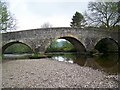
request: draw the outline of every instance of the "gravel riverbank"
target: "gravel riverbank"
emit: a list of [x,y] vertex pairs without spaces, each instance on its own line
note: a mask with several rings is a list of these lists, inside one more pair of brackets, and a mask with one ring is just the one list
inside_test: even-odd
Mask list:
[[63,88],[117,88],[118,86],[118,80],[117,82],[118,77],[112,77],[108,76],[104,73],[97,70],[94,70],[88,67],[82,67],[76,64],[67,63],[63,62],[56,61],[54,60],[50,60],[46,58],[47,59],[36,59],[26,60],[28,59],[22,60],[16,60],[6,61],[2,63],[2,71],[3,69],[2,76],[2,87],[5,88],[60,88],[58,87]]

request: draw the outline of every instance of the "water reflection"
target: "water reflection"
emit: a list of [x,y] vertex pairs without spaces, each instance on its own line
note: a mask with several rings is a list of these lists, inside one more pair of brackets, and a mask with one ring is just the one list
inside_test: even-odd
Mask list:
[[51,54],[51,58],[55,60],[67,62],[72,63],[74,63],[74,61],[76,58],[75,54],[76,56],[76,54],[71,53],[73,54],[69,53],[66,53],[62,54]]
[[[76,53],[60,53],[62,54],[56,53],[55,54],[53,53],[49,54],[48,55],[53,59],[51,60],[55,60],[63,62],[75,63],[81,66],[86,67],[93,67],[91,68],[96,69],[104,71],[108,73],[109,74],[116,74],[120,72],[118,68],[119,67],[120,69],[119,62],[118,64],[119,60],[120,62],[118,54],[109,54],[98,56],[93,57],[89,57],[85,55],[81,55]],[[4,54],[4,59],[7,58],[5,59],[9,59],[9,60],[14,58],[15,59],[23,58],[23,59],[27,58],[33,54],[20,54],[22,55],[18,54],[16,54],[12,55],[14,54],[10,54],[8,55]]]
[[100,64],[99,65],[103,67],[104,68],[109,68],[114,66],[117,65],[118,61],[118,55],[116,54],[104,54],[106,55],[101,55],[101,56],[96,58],[96,62]]
[[27,54],[3,54],[3,59],[7,59],[11,60],[16,59],[26,59],[30,57],[31,56],[33,55],[31,54],[25,53]]
[[99,57],[95,58],[95,60],[99,65],[100,66],[102,67],[103,71],[105,71],[110,74],[117,73],[119,72],[119,68],[118,70],[119,66],[119,58],[118,54],[107,54],[103,55]]
[[109,74],[117,74],[118,72],[118,61],[119,59],[118,54],[108,54],[95,57],[88,57],[84,55],[80,55],[75,53],[66,53],[62,54],[58,55],[60,54],[51,54],[51,58],[54,60],[67,62],[72,63],[76,63],[81,66],[88,67],[92,67],[93,69],[97,69],[107,72]]
[[72,63],[76,63],[81,66],[84,66],[87,58],[86,57],[85,55],[80,55],[76,53],[66,53],[62,54],[51,54],[51,58],[58,61],[62,61]]

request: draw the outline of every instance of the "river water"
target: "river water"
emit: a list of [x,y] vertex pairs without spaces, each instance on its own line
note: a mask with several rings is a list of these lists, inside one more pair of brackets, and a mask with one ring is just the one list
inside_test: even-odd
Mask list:
[[[119,72],[119,64],[118,66],[119,62],[119,59],[118,54],[110,54],[102,55],[98,56],[90,57],[86,55],[82,55],[75,53],[53,53],[49,54],[49,55],[51,59],[49,60],[56,60],[62,62],[69,62],[67,63],[77,64],[83,67],[90,67],[94,69],[99,69],[97,70],[103,71],[107,73],[112,75],[114,74],[118,74]],[[30,54],[16,55],[10,54],[6,55],[8,54],[5,54],[4,57],[9,59],[13,57],[16,58],[22,58],[20,57],[24,58],[30,56]]]

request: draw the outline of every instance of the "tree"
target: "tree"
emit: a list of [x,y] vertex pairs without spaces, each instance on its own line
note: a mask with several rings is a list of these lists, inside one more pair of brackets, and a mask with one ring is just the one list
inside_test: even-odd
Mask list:
[[57,40],[52,43],[51,44],[47,49],[47,52],[62,52],[60,51],[65,52],[72,51],[76,51],[76,50],[72,44],[68,41],[60,41],[58,42]]
[[77,12],[76,12],[72,19],[72,21],[70,25],[72,27],[84,27],[85,25],[85,21],[84,17],[81,13]]
[[87,13],[86,15],[89,25],[93,26],[100,27],[108,28],[115,27],[120,24],[120,16],[118,10],[118,6],[119,8],[118,3],[119,2],[89,2],[88,7],[89,12],[90,10],[89,14]]
[[41,28],[51,28],[52,26],[49,22],[45,22],[42,26],[41,24]]
[[120,0],[118,3],[118,13],[120,17]]
[[6,2],[2,1],[0,1],[0,31],[5,31],[15,29],[16,24],[16,20],[13,18],[11,14],[8,10],[8,8]]

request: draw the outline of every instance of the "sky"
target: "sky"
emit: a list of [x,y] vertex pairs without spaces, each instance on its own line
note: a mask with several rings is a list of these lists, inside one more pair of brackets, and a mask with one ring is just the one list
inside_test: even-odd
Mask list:
[[53,26],[51,27],[70,27],[70,24],[72,17],[75,13],[77,11],[83,14],[85,11],[86,10],[87,12],[87,6],[89,1],[94,1],[92,0],[80,0],[82,1],[78,0],[6,0],[8,3],[9,10],[13,15],[13,16],[17,21],[17,30],[23,30],[30,29],[41,28],[41,24],[42,25],[45,23],[49,23]]

